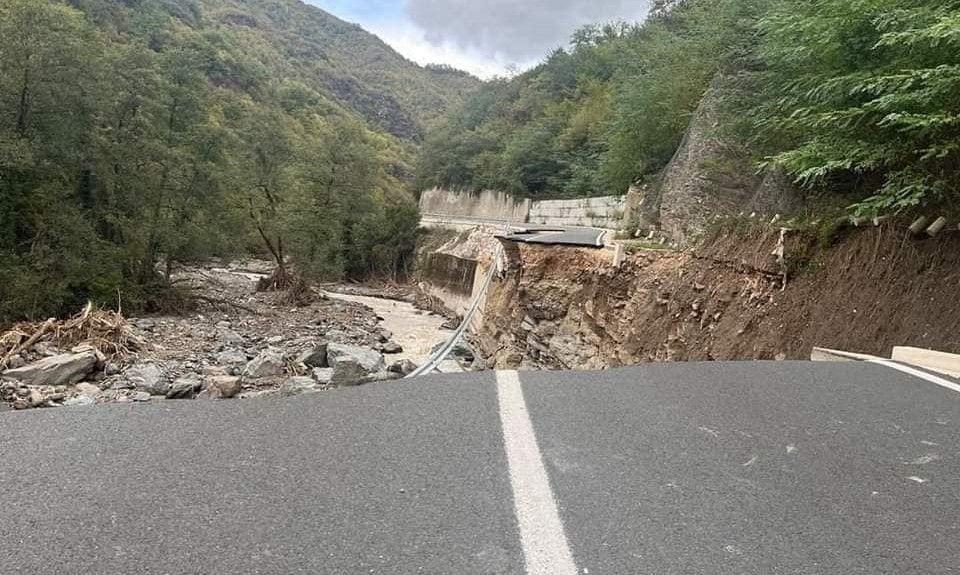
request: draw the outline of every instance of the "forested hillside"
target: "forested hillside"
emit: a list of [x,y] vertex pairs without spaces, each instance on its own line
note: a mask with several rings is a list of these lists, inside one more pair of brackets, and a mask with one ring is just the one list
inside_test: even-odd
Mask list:
[[362,30],[293,0],[8,0],[0,4],[0,277],[0,321],[70,312],[88,298],[136,312],[163,305],[172,292],[161,270],[177,262],[223,255],[261,254],[292,262],[299,272],[312,279],[401,273],[409,263],[418,221],[410,187],[417,140],[421,131],[477,81],[451,70],[418,68]]
[[634,182],[654,183],[677,149],[693,114],[710,85],[721,95],[723,117],[714,128],[758,169],[776,166],[818,197],[830,196],[862,213],[899,212],[924,204],[957,204],[960,179],[960,3],[955,0],[659,0],[645,23],[588,27],[576,33],[569,49],[554,52],[538,67],[511,80],[491,82],[428,137],[419,165],[419,185],[498,189],[533,198],[621,194]]

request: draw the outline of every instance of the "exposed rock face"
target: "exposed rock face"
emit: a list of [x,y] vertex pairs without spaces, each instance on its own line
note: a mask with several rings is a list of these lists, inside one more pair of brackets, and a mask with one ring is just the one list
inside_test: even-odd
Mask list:
[[799,194],[787,178],[775,172],[757,176],[754,161],[731,137],[721,132],[721,107],[724,90],[722,78],[717,78],[705,95],[692,119],[687,133],[672,160],[665,170],[659,183],[635,190],[641,194],[642,200],[634,215],[641,232],[658,229],[669,241],[682,246],[692,245],[702,236],[717,215],[724,216],[755,213],[770,216],[787,213],[797,207]]
[[248,363],[243,373],[244,379],[259,379],[284,375],[285,365],[283,355],[278,351],[272,349],[268,349],[261,352],[255,359]]
[[95,371],[98,361],[97,354],[92,350],[79,353],[55,355],[16,369],[7,370],[3,376],[15,379],[29,385],[48,385],[52,386],[71,385],[81,382]]
[[[892,346],[921,341],[925,347],[958,353],[960,317],[954,277],[960,266],[960,236],[944,237],[936,241],[913,239],[907,230],[893,226],[849,230],[825,250],[814,233],[781,234],[778,228],[765,227],[722,235],[694,252],[644,251],[631,255],[618,270],[596,251],[522,245],[522,269],[490,285],[482,328],[477,332],[478,351],[498,369],[601,369],[647,362],[680,361],[808,359],[813,346],[843,348],[888,357]],[[787,261],[782,266],[773,254],[782,240]],[[790,274],[784,286],[784,269],[803,272]]]

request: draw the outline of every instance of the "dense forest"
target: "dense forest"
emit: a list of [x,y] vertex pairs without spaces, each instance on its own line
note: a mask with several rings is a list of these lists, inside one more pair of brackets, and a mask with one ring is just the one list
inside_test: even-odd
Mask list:
[[411,186],[417,143],[427,128],[480,82],[466,74],[442,68],[422,68],[402,58],[373,35],[295,0],[6,0],[0,4],[0,278],[0,321],[70,312],[88,299],[136,312],[170,305],[169,269],[177,262],[256,253],[289,263],[308,279],[403,273],[410,263],[418,219]]
[[781,168],[815,196],[832,195],[861,213],[901,212],[926,203],[956,206],[960,188],[960,3],[956,0],[658,0],[644,24],[591,26],[576,32],[568,49],[555,51],[541,65],[517,77],[489,82],[429,136],[419,163],[419,185],[501,189],[532,198],[622,194],[635,182],[655,182],[682,140],[692,115],[710,86],[722,95],[723,120],[717,126],[758,168]]
[[722,96],[720,131],[757,169],[780,168],[817,196],[831,196],[861,213],[904,212],[922,205],[956,206],[960,187],[960,0],[657,0],[644,23],[588,26],[574,33],[569,48],[556,50],[530,72],[485,83],[447,67],[418,67],[363,30],[296,0],[6,0],[0,4],[0,275],[0,321],[67,313],[88,299],[138,312],[170,305],[169,271],[178,262],[252,254],[270,257],[309,280],[403,274],[411,264],[417,224],[415,190],[435,185],[505,190],[528,198],[622,194],[635,182],[655,183],[682,141],[688,124],[708,89]]

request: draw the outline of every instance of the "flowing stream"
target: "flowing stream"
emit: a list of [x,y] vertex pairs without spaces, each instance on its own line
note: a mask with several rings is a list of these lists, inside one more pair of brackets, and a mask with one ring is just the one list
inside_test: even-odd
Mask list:
[[374,297],[325,292],[330,298],[362,304],[374,310],[377,315],[383,318],[382,327],[393,333],[393,340],[403,347],[403,353],[389,356],[390,361],[408,359],[420,366],[430,358],[433,347],[448,340],[453,332],[440,326],[446,321],[442,316],[432,315],[417,309],[410,303]]

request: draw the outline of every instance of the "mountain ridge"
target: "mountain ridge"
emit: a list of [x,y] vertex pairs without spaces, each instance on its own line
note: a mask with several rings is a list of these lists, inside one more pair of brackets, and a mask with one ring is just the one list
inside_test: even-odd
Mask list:
[[[304,83],[392,135],[416,142],[450,110],[460,104],[482,82],[465,72],[440,66],[421,66],[403,56],[374,34],[318,7],[294,0],[71,0],[70,4],[82,10],[102,28],[107,27],[122,35],[156,35],[157,29],[145,29],[143,12],[170,16],[183,25],[205,33],[222,35],[220,50],[211,56],[220,64],[243,77],[279,76]],[[163,38],[151,38],[151,45],[163,47]]]

